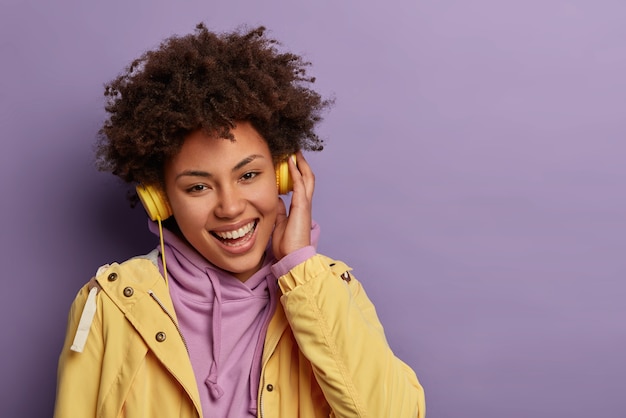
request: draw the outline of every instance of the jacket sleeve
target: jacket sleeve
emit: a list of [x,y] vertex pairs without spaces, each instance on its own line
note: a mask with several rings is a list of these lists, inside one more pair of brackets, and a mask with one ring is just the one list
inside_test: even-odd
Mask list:
[[350,272],[350,268],[345,264],[317,254],[297,266],[279,278],[279,284],[283,293],[281,302],[300,349],[311,363],[317,380],[335,415],[339,417],[366,417],[423,418],[425,414],[425,400],[423,390],[413,370],[394,355],[388,344],[374,307],[361,285]]
[[87,337],[88,341],[82,352],[74,352],[71,348],[75,340],[79,323],[89,296],[90,285],[85,285],[79,292],[71,307],[69,315],[65,340],[59,360],[58,366],[56,400],[54,414],[54,418],[97,417],[97,402],[100,385],[102,362],[102,340],[100,308],[101,307],[100,298],[96,298],[96,312],[90,324]]

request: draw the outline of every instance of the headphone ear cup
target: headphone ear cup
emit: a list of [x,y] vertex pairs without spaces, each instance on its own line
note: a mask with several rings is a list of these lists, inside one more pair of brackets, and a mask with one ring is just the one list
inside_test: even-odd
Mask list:
[[139,184],[136,188],[137,193],[150,219],[154,221],[160,220],[162,221],[168,218],[172,215],[172,211],[168,201],[161,189],[151,185],[145,185]]
[[[276,182],[279,194],[286,194],[293,190],[293,182],[291,177],[289,173],[289,167],[287,161],[283,161],[278,164],[275,169],[276,171]],[[291,155],[287,158],[291,158],[295,162],[295,155]]]

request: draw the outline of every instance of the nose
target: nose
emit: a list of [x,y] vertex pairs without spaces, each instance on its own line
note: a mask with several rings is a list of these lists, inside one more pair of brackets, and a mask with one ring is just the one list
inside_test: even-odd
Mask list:
[[243,212],[245,208],[245,200],[237,187],[229,187],[220,189],[218,196],[219,201],[215,208],[215,215],[219,218],[231,219],[235,218]]

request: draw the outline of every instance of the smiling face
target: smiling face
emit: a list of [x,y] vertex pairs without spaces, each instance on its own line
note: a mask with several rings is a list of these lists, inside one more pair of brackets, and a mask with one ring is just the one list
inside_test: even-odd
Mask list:
[[213,264],[231,273],[241,281],[245,281],[259,269],[276,220],[278,196],[273,160],[266,142],[251,124],[243,122],[231,130],[235,140],[210,137],[199,131],[192,134],[185,140],[179,153],[165,165],[165,190],[175,218],[184,237],[197,251]]

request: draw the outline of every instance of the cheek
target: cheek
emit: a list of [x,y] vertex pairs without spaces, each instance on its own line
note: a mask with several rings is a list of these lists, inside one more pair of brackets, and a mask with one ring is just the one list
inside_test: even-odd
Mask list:
[[274,219],[276,216],[278,200],[278,193],[275,184],[271,183],[272,184],[267,185],[254,196],[253,200],[256,207],[265,217]]
[[174,199],[170,202],[176,220],[181,229],[185,229],[186,226],[194,226],[203,225],[206,220],[206,206],[200,205],[198,201],[190,201],[183,199]]

